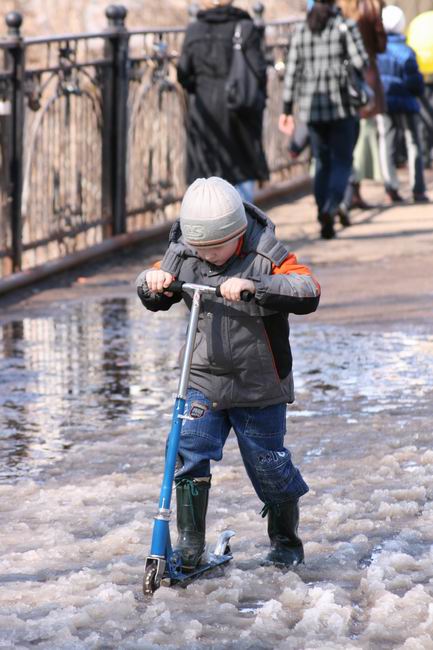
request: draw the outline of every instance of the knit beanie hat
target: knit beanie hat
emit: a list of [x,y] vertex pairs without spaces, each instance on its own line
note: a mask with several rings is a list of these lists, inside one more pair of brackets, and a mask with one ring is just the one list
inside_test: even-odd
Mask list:
[[400,7],[393,5],[389,5],[383,8],[382,15],[382,21],[384,26],[385,32],[390,33],[403,34],[405,29],[406,23],[405,15]]
[[219,177],[211,177],[207,179],[201,178],[195,180],[185,193],[180,210],[180,225],[184,239],[191,245],[201,247],[219,246],[242,235],[247,227],[247,220],[241,196],[231,184]]

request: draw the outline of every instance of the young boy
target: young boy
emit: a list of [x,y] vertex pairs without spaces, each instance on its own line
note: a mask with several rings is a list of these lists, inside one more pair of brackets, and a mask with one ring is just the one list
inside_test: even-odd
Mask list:
[[[181,553],[183,566],[190,570],[198,565],[205,546],[205,521],[211,477],[209,462],[221,460],[224,444],[231,429],[235,432],[246,471],[259,498],[264,503],[263,516],[268,515],[268,529],[272,550],[267,559],[278,564],[295,565],[304,560],[303,545],[297,533],[299,518],[298,499],[309,490],[298,469],[292,464],[290,452],[283,446],[286,424],[286,404],[294,401],[288,313],[306,314],[317,310],[321,289],[307,267],[298,264],[296,258],[275,236],[273,223],[252,204],[244,203],[234,187],[221,178],[197,179],[188,189],[182,201],[179,219],[171,230],[168,249],[158,268],[146,270],[137,278],[137,285],[143,289],[142,303],[151,311],[166,310],[182,298],[166,291],[173,279],[214,286],[221,285],[222,298],[204,296],[192,363],[186,411],[193,419],[185,420],[182,429],[175,480],[176,486],[178,539],[177,548]],[[254,300],[244,303],[240,298],[244,289],[254,294]],[[190,306],[192,298],[184,293],[185,302]]]
[[380,160],[385,183],[385,190],[391,203],[404,201],[398,191],[398,181],[394,157],[397,132],[400,128],[405,136],[412,193],[415,202],[424,203],[429,200],[425,193],[425,188],[421,142],[419,132],[419,118],[420,106],[417,100],[424,93],[424,80],[419,70],[415,53],[406,43],[404,32],[406,20],[403,12],[398,6],[388,5],[383,9],[382,16],[383,24],[388,36],[386,52],[377,56],[378,66],[386,97],[387,113],[377,116]]

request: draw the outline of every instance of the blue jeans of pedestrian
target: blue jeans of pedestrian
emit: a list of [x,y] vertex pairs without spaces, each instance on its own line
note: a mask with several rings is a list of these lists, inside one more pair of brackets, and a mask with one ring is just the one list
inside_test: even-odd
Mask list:
[[352,169],[353,153],[359,131],[359,120],[353,116],[348,118],[325,122],[309,123],[309,129],[310,139],[313,156],[315,160],[314,194],[319,214],[327,214],[334,215],[343,199]]
[[237,184],[236,183],[235,187],[241,196],[242,200],[253,204],[255,180],[248,180]]
[[237,407],[224,410],[212,410],[210,401],[198,390],[189,388],[185,413],[194,419],[184,420],[181,436],[175,478],[187,477],[196,478],[210,476],[210,461],[220,461],[223,455],[223,447],[231,429],[235,432],[245,468],[259,499],[266,504],[274,505],[290,500],[296,500],[308,491],[308,487],[297,468],[293,465],[290,452],[284,445],[284,437],[286,430],[286,404],[279,404],[263,408],[251,407]]

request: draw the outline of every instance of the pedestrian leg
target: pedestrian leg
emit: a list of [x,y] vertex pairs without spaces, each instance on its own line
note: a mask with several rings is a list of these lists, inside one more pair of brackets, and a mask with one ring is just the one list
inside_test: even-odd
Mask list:
[[309,129],[311,148],[315,163],[314,188],[314,194],[318,210],[318,214],[320,215],[327,198],[330,173],[330,166],[331,158],[328,140],[328,132],[326,127],[322,124],[313,123],[309,125]]
[[396,168],[393,157],[393,148],[396,137],[397,123],[395,117],[385,114],[377,115],[377,122],[379,142],[379,153],[382,175],[384,180],[385,190],[387,194],[392,202],[398,202],[402,200],[398,192],[398,186],[399,186]]
[[330,123],[329,128],[329,146],[331,155],[329,184],[328,189],[328,195],[322,211],[334,215],[337,211],[338,207],[343,199],[344,195],[352,170],[353,154],[354,148],[359,131],[359,122],[354,118],[347,118]]
[[410,183],[413,195],[414,201],[422,201],[427,198],[425,194],[424,170],[423,165],[421,141],[419,135],[419,123],[417,114],[405,114],[403,117],[403,125],[408,156],[408,163],[410,179]]
[[254,187],[255,183],[254,180],[248,180],[237,184],[236,183],[235,187],[241,196],[242,200],[249,203],[253,203],[254,195]]

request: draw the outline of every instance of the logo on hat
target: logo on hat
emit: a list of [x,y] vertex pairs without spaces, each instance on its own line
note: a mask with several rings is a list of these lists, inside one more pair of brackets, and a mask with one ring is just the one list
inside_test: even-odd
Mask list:
[[205,229],[202,225],[196,224],[190,224],[184,223],[182,227],[183,233],[186,239],[194,241],[201,240],[205,239]]

